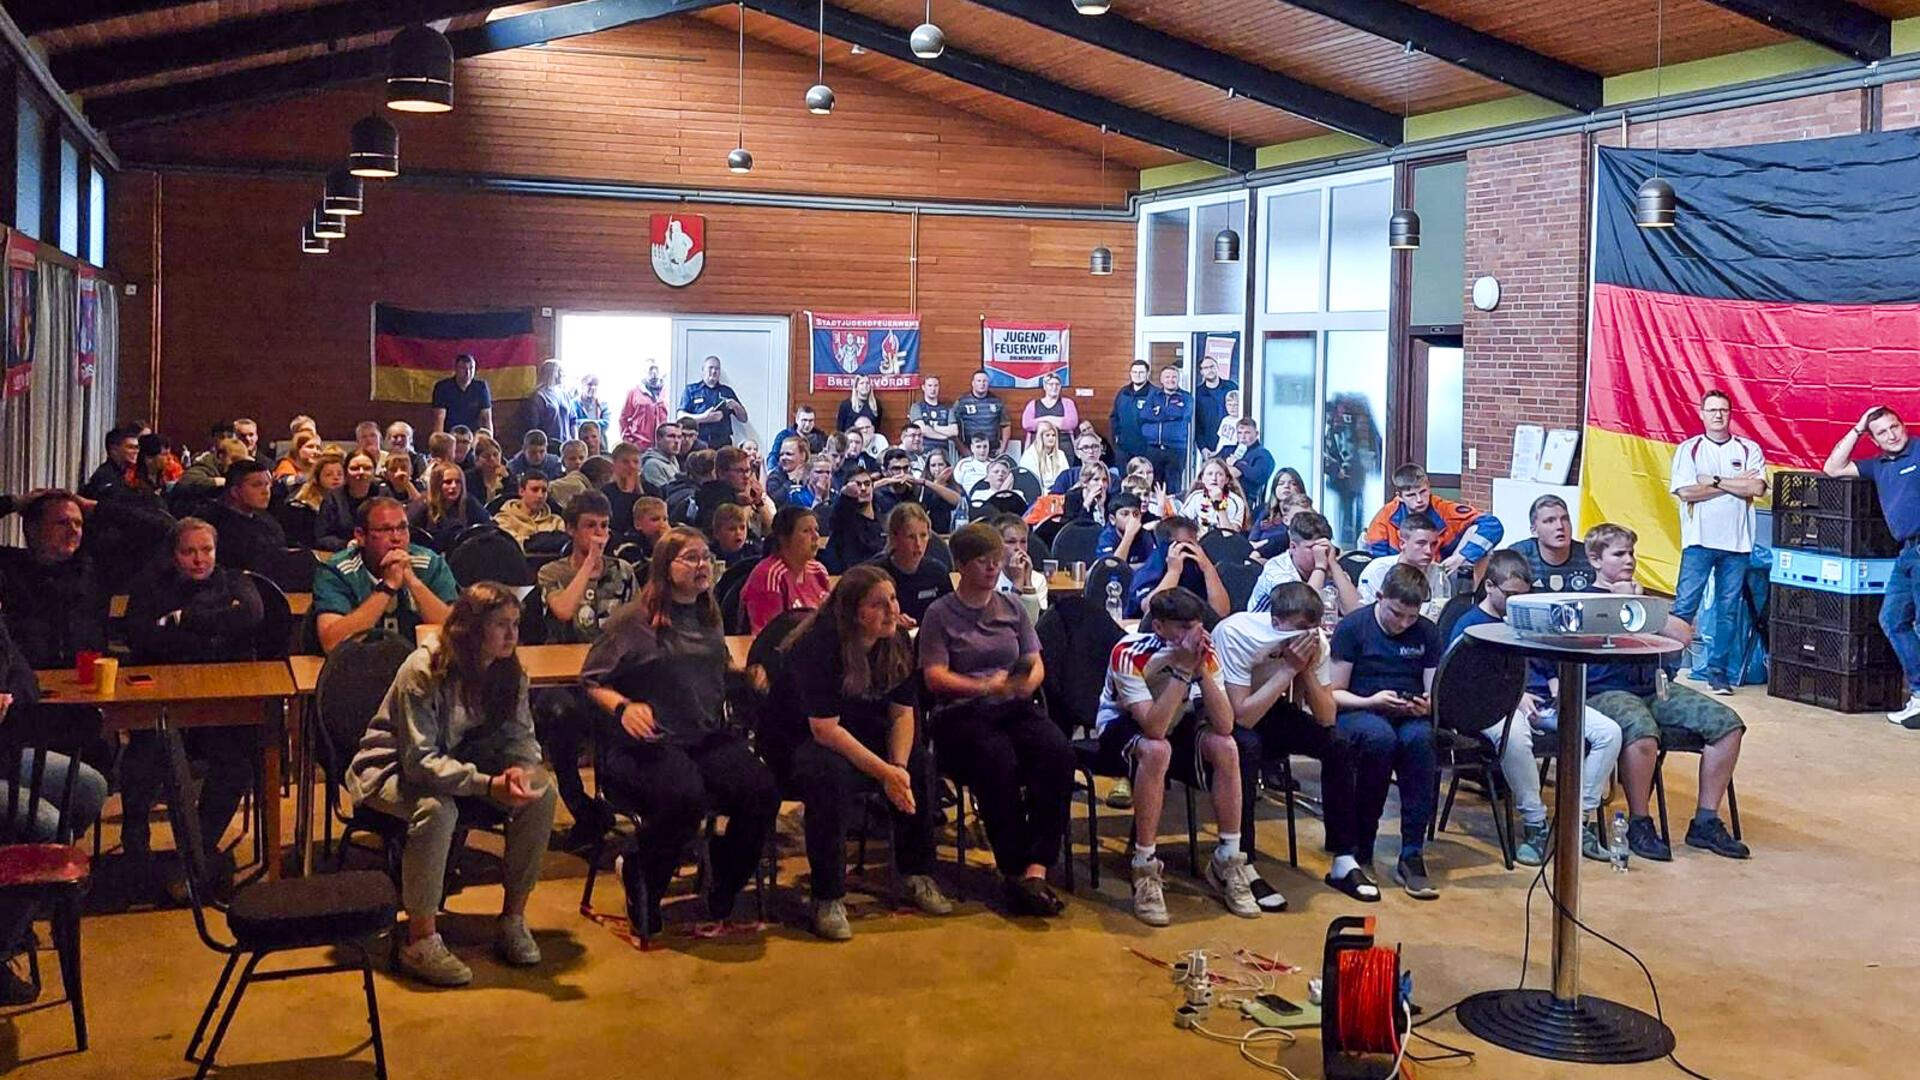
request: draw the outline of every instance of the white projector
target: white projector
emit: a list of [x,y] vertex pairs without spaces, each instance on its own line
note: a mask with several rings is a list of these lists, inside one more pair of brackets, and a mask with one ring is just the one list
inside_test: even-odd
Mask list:
[[1509,597],[1507,607],[1507,621],[1517,635],[1533,638],[1609,636],[1657,631],[1665,625],[1669,601],[1659,597],[1582,592],[1530,594]]

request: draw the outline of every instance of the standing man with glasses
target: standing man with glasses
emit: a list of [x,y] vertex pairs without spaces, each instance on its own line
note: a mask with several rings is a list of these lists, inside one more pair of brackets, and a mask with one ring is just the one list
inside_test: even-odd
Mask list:
[[[1889,722],[1920,731],[1920,634],[1916,634],[1916,579],[1920,577],[1920,451],[1911,440],[1900,416],[1887,406],[1878,405],[1868,410],[1831,451],[1822,468],[1827,477],[1864,477],[1872,481],[1888,528],[1900,543],[1900,552],[1886,587],[1879,622],[1900,661],[1909,689],[1909,698],[1903,707],[1887,715]],[[1869,434],[1879,454],[1856,462],[1851,458],[1860,435]]]
[[[1731,400],[1726,393],[1712,388],[1703,395],[1699,408],[1705,434],[1685,440],[1674,452],[1669,488],[1679,503],[1682,549],[1673,615],[1685,622],[1708,627],[1711,637],[1704,667],[1694,671],[1716,695],[1733,695],[1729,658],[1733,653],[1734,614],[1746,599],[1746,580],[1756,533],[1755,501],[1768,491],[1761,448],[1754,441],[1734,435],[1730,430]],[[1708,579],[1713,583],[1713,605],[1703,619],[1697,618]]]

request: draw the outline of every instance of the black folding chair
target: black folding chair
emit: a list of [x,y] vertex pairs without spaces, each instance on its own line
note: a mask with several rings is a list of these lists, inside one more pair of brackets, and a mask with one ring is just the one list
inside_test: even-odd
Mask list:
[[[1655,795],[1662,840],[1670,843],[1666,797],[1664,787],[1664,764],[1668,754],[1673,752],[1695,754],[1703,753],[1707,744],[1701,736],[1684,729],[1661,727],[1659,737],[1659,749],[1655,765],[1653,790]],[[1736,791],[1733,778],[1729,777],[1727,792],[1730,829],[1735,840],[1742,839]]]
[[[89,1042],[82,981],[81,934],[82,901],[91,878],[91,862],[88,852],[74,843],[73,802],[78,780],[81,751],[99,740],[103,718],[97,709],[63,706],[15,705],[0,728],[0,758],[7,775],[4,819],[0,817],[0,902],[47,911],[65,992],[72,1015],[77,1050],[86,1051]],[[49,783],[46,766],[48,753],[62,754],[74,762],[59,785]],[[36,806],[50,805],[55,811],[53,835],[41,836],[32,828]],[[37,951],[28,950],[30,982],[37,992],[42,982]],[[21,762],[31,759],[24,784],[20,783]]]
[[743,635],[751,632],[744,609],[742,598],[746,581],[757,564],[757,560],[744,560],[726,568],[721,575],[713,590],[722,614],[723,628],[728,635]]
[[475,533],[456,544],[446,556],[449,567],[458,583],[464,588],[480,581],[493,581],[510,586],[535,585],[535,575],[526,555],[512,536],[498,529]]
[[1337,560],[1341,568],[1351,580],[1357,582],[1366,565],[1372,561],[1373,556],[1365,551],[1350,551],[1341,555]]
[[1230,600],[1232,612],[1242,612],[1247,610],[1251,594],[1258,581],[1263,568],[1255,564],[1243,561],[1224,561],[1216,563],[1216,569]]
[[1232,562],[1244,563],[1250,559],[1252,552],[1252,543],[1244,533],[1209,530],[1200,540],[1201,548],[1216,565]]
[[1102,527],[1090,521],[1080,521],[1063,525],[1054,537],[1052,544],[1052,557],[1060,563],[1063,568],[1069,568],[1076,563],[1091,564],[1097,560],[1095,554]]
[[1083,596],[1104,607],[1109,583],[1116,580],[1120,583],[1123,600],[1130,592],[1134,568],[1119,559],[1108,557],[1096,561],[1089,569]]
[[256,569],[257,573],[270,580],[283,592],[312,592],[319,562],[311,548],[297,547],[261,553],[260,564]]
[[[397,634],[374,630],[342,642],[327,659],[318,678],[313,699],[314,752],[324,778],[328,812],[324,817],[323,849],[332,845],[332,828],[337,819],[343,828],[335,864],[342,864],[353,832],[380,834],[393,819],[367,810],[346,811],[344,797],[346,771],[373,715],[377,711],[403,662],[414,652],[414,644]],[[389,853],[389,869],[397,881],[397,848]]]
[[1032,565],[1037,569],[1046,561],[1057,558],[1049,545],[1030,530],[1027,542],[1028,551]]
[[[1526,670],[1524,659],[1488,646],[1464,634],[1445,651],[1435,676],[1431,701],[1439,770],[1451,775],[1442,807],[1428,833],[1435,836],[1449,818],[1464,773],[1473,778],[1491,805],[1495,832],[1507,870],[1514,867],[1515,838],[1510,795],[1499,769],[1509,738],[1531,738],[1531,731],[1515,722],[1513,715],[1525,690]],[[1496,724],[1502,724],[1500,738],[1491,742],[1481,733]],[[1566,722],[1580,722],[1577,716]]]
[[242,575],[253,583],[262,601],[263,617],[255,636],[255,658],[261,660],[283,660],[291,653],[297,622],[291,611],[288,597],[272,579],[252,571],[241,571]]
[[946,539],[936,534],[930,537],[925,558],[932,561],[952,572],[952,555]]
[[[314,975],[359,971],[363,985],[377,1077],[383,1080],[387,1074],[372,967],[370,940],[393,929],[398,904],[395,885],[384,873],[368,871],[262,881],[242,887],[224,907],[214,898],[197,817],[197,801],[185,748],[177,732],[163,723],[161,733],[167,755],[167,799],[197,933],[206,946],[228,958],[190,1040],[184,1057],[198,1064],[195,1080],[204,1080],[211,1069],[242,997],[250,984]],[[357,951],[359,962],[334,962],[262,972],[257,969],[264,958],[277,952],[328,947]],[[241,971],[203,1056],[195,1057],[237,967]],[[205,913],[208,905],[224,913],[231,944],[214,937]]]

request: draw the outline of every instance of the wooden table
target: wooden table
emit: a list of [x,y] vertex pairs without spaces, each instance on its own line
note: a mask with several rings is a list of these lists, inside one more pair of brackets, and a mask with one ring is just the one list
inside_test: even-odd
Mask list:
[[571,685],[578,682],[590,646],[586,644],[521,645],[516,652],[532,686],[549,687]]
[[[312,592],[293,592],[286,594],[291,614],[297,617],[304,617],[312,607]],[[129,601],[128,595],[118,594],[110,598],[110,617],[118,619],[125,617]]]
[[275,700],[286,701],[296,690],[286,661],[251,661],[231,663],[164,665],[121,668],[114,686],[103,691],[79,684],[72,668],[35,672],[43,698],[48,703],[99,707],[109,731],[142,729],[156,726],[163,718],[171,727],[262,726],[260,742],[261,786],[259,797],[264,807],[262,827],[268,878],[279,877],[283,834],[276,801],[281,783],[283,719],[266,705]]

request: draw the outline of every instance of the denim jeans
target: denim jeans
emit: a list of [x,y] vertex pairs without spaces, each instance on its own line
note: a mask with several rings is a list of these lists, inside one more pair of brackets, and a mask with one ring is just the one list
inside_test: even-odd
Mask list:
[[[1733,673],[1728,670],[1730,656],[1734,650],[1733,614],[1744,600],[1746,575],[1752,560],[1751,553],[1726,551],[1694,545],[1683,549],[1679,571],[1676,597],[1672,610],[1674,616],[1706,630],[1710,639],[1703,671],[1696,672],[1711,679],[1734,683]],[[1713,584],[1712,606],[1701,619],[1696,619],[1709,577]]]
[[1879,620],[1882,630],[1897,654],[1911,692],[1920,695],[1920,634],[1916,634],[1916,578],[1920,576],[1920,545],[1909,544],[1901,550],[1886,588]]

